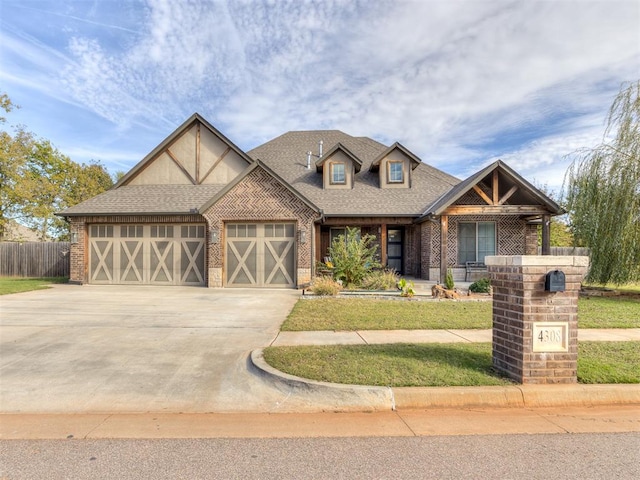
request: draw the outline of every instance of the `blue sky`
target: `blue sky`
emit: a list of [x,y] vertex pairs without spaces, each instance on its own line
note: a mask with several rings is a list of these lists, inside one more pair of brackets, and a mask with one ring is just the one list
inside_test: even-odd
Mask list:
[[130,169],[194,112],[198,112],[245,151],[290,130],[339,129],[355,136],[368,136],[389,145],[397,140],[428,163],[463,178],[500,157],[532,182],[559,190],[569,161],[567,155],[579,148],[594,146],[602,140],[606,113],[622,82],[640,79],[640,0],[517,0],[345,1],[63,0],[0,0],[0,90],[22,107],[8,115],[8,124],[20,124],[50,141],[77,162],[100,161],[113,173]]

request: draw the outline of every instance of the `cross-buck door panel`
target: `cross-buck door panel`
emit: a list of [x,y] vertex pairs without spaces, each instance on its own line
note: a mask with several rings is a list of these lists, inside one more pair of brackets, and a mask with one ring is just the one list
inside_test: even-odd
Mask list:
[[91,225],[89,229],[89,282],[104,284],[142,284],[165,285],[205,285],[205,225]]
[[295,287],[295,223],[269,223],[267,224],[226,224],[226,285],[230,287]]

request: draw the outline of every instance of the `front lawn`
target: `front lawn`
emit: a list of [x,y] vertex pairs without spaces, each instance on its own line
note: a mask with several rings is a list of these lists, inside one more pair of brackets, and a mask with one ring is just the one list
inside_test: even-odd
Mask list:
[[336,297],[299,300],[281,327],[282,331],[335,330],[380,330],[403,329],[486,329],[492,326],[491,314],[492,310],[492,302],[466,301],[462,302],[444,301],[422,301],[402,299],[379,300],[367,298],[348,298]]
[[[491,343],[457,344],[411,344],[269,347],[264,350],[265,361],[275,368],[289,374],[309,379],[335,383],[397,387],[410,386],[462,386],[507,385],[513,383],[497,375],[492,368]],[[640,342],[581,342],[579,346],[578,365],[578,381],[585,384],[640,383]]]
[[[488,301],[424,301],[401,299],[380,300],[368,298],[352,298],[333,297],[327,298],[302,299],[298,301],[281,327],[282,331],[341,330],[437,329],[488,329],[492,327],[492,303]],[[618,297],[580,297],[578,304],[578,328],[640,328],[640,299],[631,297],[622,296]]]
[[67,283],[69,278],[65,277],[26,278],[11,277],[0,277],[0,295],[10,294],[50,288],[51,283]]

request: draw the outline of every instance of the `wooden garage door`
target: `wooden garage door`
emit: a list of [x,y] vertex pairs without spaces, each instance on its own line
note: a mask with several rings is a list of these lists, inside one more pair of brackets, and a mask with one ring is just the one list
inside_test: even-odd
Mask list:
[[265,224],[226,224],[226,247],[225,251],[226,265],[226,285],[230,287],[295,287],[295,223],[267,223]]
[[166,285],[188,285],[201,286],[205,284],[205,225],[90,225],[89,230],[89,282],[96,284],[143,284]]

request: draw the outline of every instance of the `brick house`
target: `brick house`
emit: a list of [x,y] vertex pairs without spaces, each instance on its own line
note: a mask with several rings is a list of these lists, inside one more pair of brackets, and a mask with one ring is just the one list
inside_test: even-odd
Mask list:
[[[466,261],[482,261],[486,255],[536,255],[538,224],[548,225],[549,218],[562,212],[559,206],[501,161],[495,162],[463,181],[428,165],[399,143],[388,146],[366,137],[354,137],[337,130],[288,132],[246,153],[199,115],[195,114],[130,170],[112,189],[60,213],[72,224],[71,281],[76,283],[196,285],[214,287],[295,287],[308,283],[314,275],[315,264],[326,255],[331,241],[351,226],[375,236],[382,263],[404,275],[439,281],[450,267],[458,280],[464,278]],[[549,230],[543,227],[543,245],[548,244]]]

